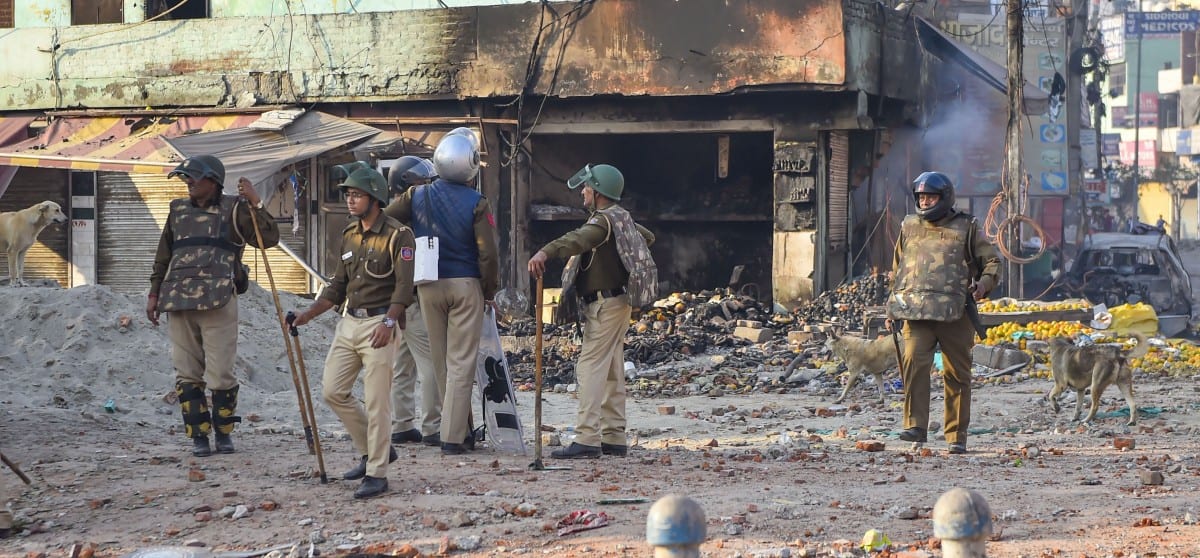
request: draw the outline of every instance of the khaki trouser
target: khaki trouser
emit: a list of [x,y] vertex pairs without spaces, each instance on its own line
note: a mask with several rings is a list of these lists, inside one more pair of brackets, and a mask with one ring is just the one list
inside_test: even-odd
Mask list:
[[581,352],[575,366],[579,405],[575,443],[598,447],[602,443],[626,445],[626,396],[624,370],[624,335],[628,331],[631,308],[627,294],[611,298],[601,298],[582,309],[585,319]]
[[948,443],[965,443],[970,420],[972,363],[971,354],[975,332],[968,318],[964,316],[953,322],[919,321],[907,321],[902,329],[903,343],[903,360],[901,364],[904,384],[904,428],[928,428],[930,408],[930,373],[933,363],[935,345],[940,344],[944,363],[943,375],[945,400],[944,415],[944,432]]
[[[323,377],[323,399],[340,419],[351,437],[354,448],[361,455],[367,456],[366,475],[385,479],[389,462],[391,406],[390,391],[396,345],[395,336],[389,344],[377,349],[371,347],[371,335],[382,320],[382,316],[361,319],[345,315],[338,324],[333,342],[326,359]],[[352,396],[352,389],[361,369],[363,376],[365,408]]]
[[7,471],[0,471],[0,529],[10,529],[13,525],[13,516],[9,508],[10,494],[10,490],[8,486],[8,480],[6,475]]
[[484,311],[484,304],[480,280],[475,278],[450,278],[418,286],[418,297],[429,333],[430,349],[436,376],[445,379],[445,392],[442,409],[440,436],[443,443],[463,443],[468,435],[472,389],[475,379],[477,358]]
[[442,404],[445,393],[445,376],[438,377],[430,353],[429,334],[419,304],[414,304],[406,309],[406,326],[397,345],[397,356],[393,370],[392,396],[393,416],[391,429],[394,434],[412,429],[416,419],[415,386],[419,379],[421,390],[420,404],[422,413],[421,432],[423,436],[439,433]]
[[175,369],[177,381],[207,386],[210,390],[228,390],[237,386],[238,382],[232,371],[236,357],[238,332],[238,314],[237,299],[235,295],[225,306],[212,310],[193,310],[169,312],[167,320],[168,335],[172,343],[172,361]]

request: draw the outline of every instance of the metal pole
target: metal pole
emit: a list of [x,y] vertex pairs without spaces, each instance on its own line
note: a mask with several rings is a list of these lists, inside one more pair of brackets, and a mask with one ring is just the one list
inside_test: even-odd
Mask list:
[[[1019,227],[1013,218],[1020,214],[1019,199],[1020,186],[1023,180],[1022,155],[1021,119],[1023,114],[1023,93],[1024,89],[1023,68],[1023,21],[1022,2],[1018,0],[1008,0],[1006,9],[1007,35],[1007,69],[1008,77],[1007,90],[1009,103],[1006,129],[1005,178],[1005,189],[1010,230],[1008,236],[1008,248],[1011,255],[1017,255],[1020,246]],[[1006,267],[1007,292],[1009,296],[1020,298],[1022,293],[1020,274],[1020,265],[1008,260]]]
[[543,287],[543,277],[539,275],[536,281],[536,289],[535,298],[536,302],[535,331],[535,373],[534,434],[534,447],[535,461],[529,466],[535,470],[544,470],[545,466],[542,460],[542,436],[541,432],[542,420],[542,393],[543,371],[543,314],[544,310]]
[[[1080,205],[1079,227],[1083,230],[1087,225],[1087,192],[1082,183],[1083,173],[1081,140],[1083,113],[1083,73],[1077,74],[1068,68],[1066,75],[1066,92],[1065,96],[1067,125],[1068,155],[1068,193],[1078,192]],[[1066,51],[1068,60],[1072,59],[1074,52],[1083,46],[1085,30],[1087,26],[1088,6],[1085,0],[1072,0],[1070,16],[1066,20],[1068,34]],[[1099,144],[1099,129],[1095,127],[1095,141]],[[1077,242],[1080,234],[1077,230]]]
[[[1138,211],[1140,176],[1140,134],[1141,124],[1140,120],[1141,110],[1140,96],[1141,92],[1141,70],[1143,54],[1143,33],[1140,25],[1137,25],[1137,52],[1136,63],[1133,78],[1135,82],[1135,96],[1134,100],[1135,108],[1134,136],[1135,140],[1133,164],[1132,198],[1133,202],[1133,218],[1139,220]],[[1142,0],[1138,1],[1138,13],[1139,23],[1142,16]]]

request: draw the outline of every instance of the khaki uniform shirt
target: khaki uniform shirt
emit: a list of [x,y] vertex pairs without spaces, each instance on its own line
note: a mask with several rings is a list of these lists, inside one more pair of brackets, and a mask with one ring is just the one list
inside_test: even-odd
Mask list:
[[[173,252],[171,245],[175,235],[171,227],[171,221],[169,218],[165,225],[157,247],[150,279],[151,285],[149,293],[157,295],[172,260]],[[251,206],[243,200],[239,200],[234,210],[234,226],[230,228],[228,240],[236,244],[246,244],[259,248],[257,236],[254,232],[253,221],[247,209]],[[265,247],[269,248],[278,244],[280,236],[278,226],[273,216],[265,209],[253,208]],[[220,211],[220,196],[218,195],[205,209],[213,213]]]
[[319,297],[336,305],[346,301],[348,308],[378,308],[396,304],[410,306],[414,302],[412,278],[415,241],[412,230],[381,213],[369,229],[363,230],[361,220],[354,220],[343,230],[343,240],[337,268],[330,284],[323,289]]
[[[499,288],[500,281],[499,264],[499,250],[494,218],[487,197],[482,197],[474,209],[473,229],[479,255],[479,265],[481,276],[481,286],[485,300],[493,300]],[[386,215],[406,225],[412,225],[412,192],[417,188],[411,187],[391,202],[385,209]]]
[[[560,258],[564,259],[581,254],[584,259],[580,264],[580,270],[576,283],[578,295],[588,295],[600,290],[611,290],[625,286],[628,280],[628,273],[621,261],[616,244],[610,230],[610,222],[597,212],[593,212],[583,226],[562,236],[551,242],[541,249],[549,258]],[[640,225],[635,225],[649,246],[653,244],[655,237],[649,230]]]

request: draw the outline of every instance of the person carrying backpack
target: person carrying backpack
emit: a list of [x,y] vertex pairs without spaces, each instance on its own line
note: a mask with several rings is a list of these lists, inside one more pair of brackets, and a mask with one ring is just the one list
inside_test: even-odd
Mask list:
[[657,289],[657,270],[647,248],[655,239],[651,232],[635,223],[627,211],[618,205],[623,193],[624,179],[620,171],[610,164],[586,165],[566,183],[571,190],[581,187],[584,205],[591,213],[583,225],[546,245],[529,260],[528,269],[536,279],[544,274],[546,260],[553,258],[569,258],[563,273],[562,289],[579,295],[584,322],[582,349],[576,364],[579,406],[575,439],[568,447],[552,452],[551,457],[562,459],[595,458],[604,455],[623,456],[627,455],[624,362],[624,339],[633,307],[641,307],[651,302]]

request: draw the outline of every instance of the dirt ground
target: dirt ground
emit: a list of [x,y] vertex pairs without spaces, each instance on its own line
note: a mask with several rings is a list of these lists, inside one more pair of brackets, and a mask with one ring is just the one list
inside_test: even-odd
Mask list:
[[[444,457],[436,447],[399,445],[400,457],[389,472],[390,493],[366,502],[350,498],[357,483],[336,480],[357,458],[334,415],[317,404],[329,484],[316,479],[317,459],[305,449],[288,367],[269,294],[256,287],[242,301],[238,373],[243,383],[236,454],[194,459],[180,430],[177,408],[163,400],[173,385],[164,328],[151,328],[140,312],[142,300],[95,287],[71,289],[0,287],[0,379],[0,449],[34,479],[26,488],[8,470],[0,470],[0,483],[11,493],[20,533],[0,543],[0,556],[70,556],[72,548],[104,558],[154,546],[199,545],[214,551],[240,551],[294,545],[278,555],[439,555],[648,556],[644,525],[650,505],[665,494],[688,494],[704,507],[708,520],[704,556],[862,556],[857,546],[867,529],[878,529],[891,540],[893,552],[940,556],[929,515],[938,496],[952,487],[972,488],[988,499],[996,533],[987,547],[991,556],[1200,556],[1200,386],[1196,379],[1140,375],[1135,380],[1142,416],[1137,427],[1126,427],[1115,387],[1105,394],[1101,418],[1091,428],[1069,422],[1071,406],[1056,416],[1041,399],[1051,382],[1041,379],[976,384],[968,455],[950,456],[939,438],[919,450],[894,438],[900,427],[899,394],[889,394],[885,405],[872,402],[873,387],[860,386],[838,407],[831,389],[766,394],[629,399],[632,450],[629,457],[567,462],[571,470],[530,471],[531,455],[515,456],[484,449],[459,457]],[[304,351],[315,394],[334,318],[326,315],[304,332]],[[569,393],[546,393],[543,423],[561,429],[573,424],[576,401]],[[554,524],[576,509],[605,512],[609,525],[559,537]],[[533,394],[520,391],[517,402],[530,441]],[[860,440],[883,441],[883,452],[855,449]],[[1134,448],[1114,448],[1116,437],[1132,437]],[[614,498],[645,498],[642,503],[600,504]],[[285,310],[307,302],[285,294]],[[1162,474],[1162,485],[1146,484],[1152,470]],[[660,405],[673,405],[675,414],[660,414]]]

